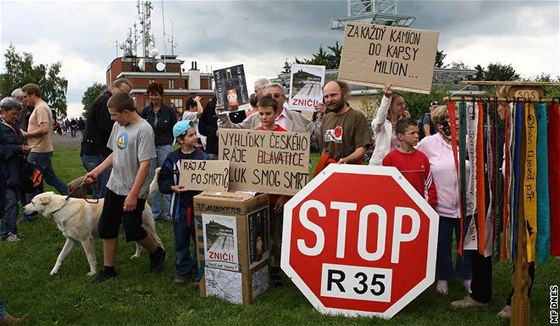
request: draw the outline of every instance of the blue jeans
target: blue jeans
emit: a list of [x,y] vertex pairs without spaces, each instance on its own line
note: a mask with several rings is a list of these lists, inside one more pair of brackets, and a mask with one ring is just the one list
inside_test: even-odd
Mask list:
[[2,319],[8,316],[8,314],[5,309],[4,305],[4,301],[0,296],[0,319]]
[[460,236],[460,218],[451,218],[440,216],[439,227],[437,252],[436,271],[436,280],[448,280],[454,276],[458,276],[465,280],[470,280],[471,278],[470,251],[466,250],[463,251],[463,256],[457,255],[454,268],[452,258],[452,246],[453,234],[455,234],[456,241],[459,242]]
[[[151,193],[152,205],[152,212],[154,219],[158,219],[162,214],[164,218],[170,220],[171,218],[170,209],[171,199],[171,195],[164,195],[158,190]],[[155,173],[155,169],[162,166],[164,162],[167,157],[172,151],[172,145],[165,145],[163,146],[156,146],[156,153],[157,157],[152,160],[150,170],[150,180],[153,179]],[[162,207],[162,196],[164,200],[163,209]]]
[[[55,188],[59,193],[63,195],[67,195],[68,189],[67,184],[58,177],[55,173],[52,164],[52,160],[53,152],[37,153],[32,152],[28,154],[27,161],[35,163],[41,172],[43,176],[43,181]],[[39,187],[33,192],[26,195],[26,204],[30,203],[33,197],[38,194],[42,193],[44,190],[43,183],[41,183]],[[25,213],[22,216],[22,220],[26,220],[28,218]]]
[[17,234],[17,215],[19,207],[18,202],[19,204],[20,198],[20,193],[19,189],[13,188],[6,188],[5,198],[4,219],[2,219],[0,227],[0,236],[5,239],[9,233]]
[[[104,198],[106,191],[106,185],[110,176],[112,168],[107,168],[103,173],[98,176],[97,184],[92,187],[93,192],[93,196],[97,198]],[[92,155],[82,154],[82,162],[85,169],[89,172],[102,163],[107,157],[102,155]]]
[[[184,209],[186,208],[180,208],[179,214],[174,217],[173,225],[175,256],[175,263],[176,275],[189,278],[190,277],[196,280],[200,278],[198,274],[196,248],[193,254],[190,253],[190,239],[195,243],[195,229],[194,216],[192,208]],[[189,226],[188,220],[190,220],[190,224]]]

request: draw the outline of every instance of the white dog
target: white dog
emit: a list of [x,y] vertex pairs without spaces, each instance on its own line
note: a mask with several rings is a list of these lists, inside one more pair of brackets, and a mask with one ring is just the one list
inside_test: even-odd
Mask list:
[[[46,218],[52,218],[58,228],[66,238],[64,246],[58,256],[55,265],[49,274],[54,275],[58,273],[64,260],[77,243],[81,243],[84,249],[90,269],[89,276],[94,275],[96,271],[97,264],[94,243],[94,239],[98,237],[98,224],[101,214],[103,206],[103,198],[96,202],[88,202],[83,199],[71,198],[51,192],[45,192],[34,197],[31,202],[24,207],[24,213],[29,214],[36,212],[42,215]],[[163,248],[162,242],[156,232],[150,206],[146,203],[142,216],[143,226],[150,236],[155,240],[157,244]],[[131,258],[139,257],[141,253],[141,247],[136,243],[136,252]]]

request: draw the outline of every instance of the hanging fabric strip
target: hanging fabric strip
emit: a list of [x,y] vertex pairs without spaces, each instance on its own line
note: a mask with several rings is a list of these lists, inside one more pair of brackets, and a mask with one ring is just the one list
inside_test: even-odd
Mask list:
[[[475,220],[477,205],[477,180],[478,182],[476,164],[479,159],[484,160],[478,154],[477,146],[478,140],[482,138],[482,134],[478,134],[478,116],[477,103],[474,102],[468,106],[466,113],[466,151],[468,154],[468,160],[466,168],[467,173],[466,204],[467,228],[464,241],[463,249],[468,250],[484,250],[479,245],[479,234],[476,227],[480,228],[479,221]],[[459,162],[465,162],[465,159],[460,160]],[[459,151],[461,156],[461,148]]]
[[484,185],[484,190],[486,195],[484,204],[486,212],[486,234],[484,252],[485,257],[493,256],[499,250],[499,243],[494,243],[497,228],[496,224],[495,207],[496,203],[495,196],[495,171],[495,161],[496,149],[495,145],[496,131],[496,126],[498,122],[494,120],[494,124],[490,118],[490,113],[496,111],[492,109],[492,104],[489,100],[483,103],[484,107],[484,151],[484,163],[483,168],[485,172]]
[[486,257],[490,256],[486,251],[487,229],[485,203],[486,199],[485,184],[485,170],[484,165],[485,161],[484,154],[484,110],[482,102],[478,102],[474,109],[476,113],[475,116],[477,128],[477,135],[475,149],[476,147],[475,161],[476,177],[476,209],[478,218],[477,222],[478,226],[477,230],[478,252]]
[[[458,181],[459,179],[459,159],[457,150],[457,132],[458,128],[457,123],[457,117],[456,110],[454,102],[448,101],[447,106],[451,128],[451,132],[452,144],[451,144],[454,157],[456,175]],[[461,201],[459,201],[460,209],[460,239],[458,239],[458,254],[461,255],[463,254],[463,235],[464,209]],[[461,194],[460,187],[457,188],[457,194],[460,198]],[[464,102],[460,102],[460,108],[463,107]]]
[[461,232],[460,237],[460,244],[463,245],[461,252],[464,246],[465,232],[466,226],[469,220],[467,215],[467,182],[468,172],[466,168],[467,150],[466,146],[467,130],[466,131],[467,123],[467,103],[461,101],[460,105],[459,116],[458,140],[459,156],[459,184],[461,208],[460,225]]
[[523,117],[523,103],[517,103],[515,110],[515,129],[514,142],[513,146],[514,150],[513,157],[513,168],[512,172],[513,178],[513,196],[511,201],[512,205],[513,215],[512,222],[511,243],[512,259],[516,258],[517,231],[517,223],[519,208],[520,182],[520,155]]
[[544,263],[548,260],[550,249],[550,208],[548,174],[548,148],[547,125],[547,105],[544,103],[540,103],[535,107],[537,120],[537,181],[537,233],[536,242],[537,262]]
[[510,105],[504,102],[503,109],[507,111],[504,114],[504,155],[503,172],[503,192],[502,196],[503,200],[502,223],[502,253],[501,257],[503,261],[511,256],[511,246],[509,246],[509,235],[511,231],[510,214],[510,204],[511,184],[512,156],[511,146],[512,142],[512,111]]
[[560,106],[557,102],[548,107],[548,141],[548,165],[549,177],[550,211],[550,231],[551,235],[550,246],[550,254],[554,256],[560,256],[560,158]]
[[520,218],[525,217],[527,248],[527,256],[528,262],[534,262],[536,250],[535,252],[537,225],[537,190],[536,186],[537,170],[537,123],[535,113],[534,103],[525,103],[524,108],[524,130],[525,152],[520,154],[524,156],[525,163],[523,167],[524,170],[522,176],[523,176],[521,188],[523,197],[524,214]]
[[496,189],[502,189],[502,179],[499,174],[503,153],[503,145],[498,138],[503,136],[503,124],[498,115],[498,111],[496,103],[490,100],[487,102],[486,119],[486,127],[488,131],[487,148],[487,152],[488,182],[489,180],[488,190],[489,196],[487,214],[487,219],[491,220],[490,232],[491,238],[491,247],[492,261],[495,262],[499,260],[500,256],[500,242],[501,220],[500,216],[501,208],[500,204],[501,200],[501,192]]

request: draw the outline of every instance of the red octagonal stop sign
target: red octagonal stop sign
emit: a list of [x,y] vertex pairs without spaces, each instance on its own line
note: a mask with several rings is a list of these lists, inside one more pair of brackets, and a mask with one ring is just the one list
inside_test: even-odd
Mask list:
[[378,316],[389,319],[393,316],[433,283],[435,275],[436,248],[439,217],[424,199],[394,167],[381,167],[331,164],[288,202],[284,208],[284,217],[281,267],[318,311],[325,313],[342,314],[352,316]]

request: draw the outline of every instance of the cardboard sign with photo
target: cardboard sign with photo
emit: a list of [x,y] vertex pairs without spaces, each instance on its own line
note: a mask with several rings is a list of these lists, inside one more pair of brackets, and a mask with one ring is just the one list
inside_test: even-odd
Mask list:
[[243,110],[250,110],[250,102],[246,83],[246,79],[243,65],[237,65],[235,66],[229,67],[213,71],[214,80],[215,82],[215,90],[217,101],[217,105],[223,105],[224,109],[223,113],[232,112]]

